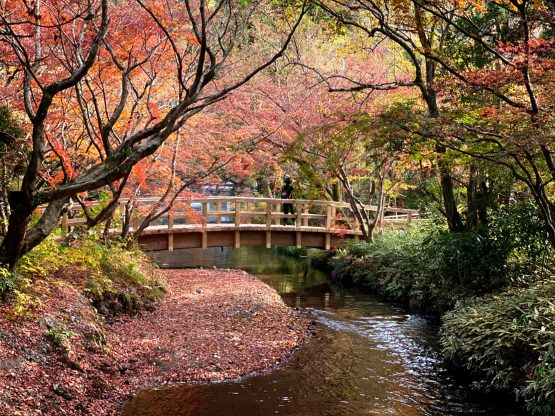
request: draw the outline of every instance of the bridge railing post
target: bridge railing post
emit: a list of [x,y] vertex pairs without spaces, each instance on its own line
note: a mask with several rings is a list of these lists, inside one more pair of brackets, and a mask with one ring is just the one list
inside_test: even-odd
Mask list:
[[235,200],[235,228],[236,226],[235,233],[235,248],[240,248],[241,246],[240,223],[241,225],[241,203],[239,200]]
[[271,229],[272,217],[272,203],[270,202],[266,202],[266,229],[269,230]]
[[268,201],[267,203],[266,201],[266,230],[265,234],[266,238],[266,248],[270,248],[272,247],[271,236],[272,214],[272,203]]
[[326,207],[326,212],[325,227],[326,229],[330,229],[331,228],[332,214],[332,206],[329,204],[327,204]]
[[410,224],[411,224],[412,220],[412,214],[413,216],[412,212],[408,212],[407,217],[407,223]]
[[235,226],[239,226],[241,223],[241,202],[236,200],[235,203]]
[[[222,202],[216,202],[216,210],[219,212],[223,211],[222,210]],[[219,215],[216,215],[216,222],[217,224],[221,224],[222,222],[222,218],[221,214],[217,214]]]
[[66,235],[67,234],[69,230],[68,223],[68,215],[66,212],[62,217],[61,223],[61,227],[62,235]]
[[207,236],[208,214],[208,202],[202,202],[202,217],[203,215],[202,222],[202,239],[201,244],[203,249],[206,249],[208,245],[207,244]]
[[[279,204],[272,204],[272,210],[275,212],[281,212],[281,205]],[[276,225],[280,225],[281,221],[281,218],[278,216],[277,215],[274,219],[274,224]]]
[[208,202],[202,202],[202,227],[205,229],[208,223]]
[[168,212],[168,230],[173,230],[174,226],[174,222],[175,212],[173,206]]
[[173,251],[174,249],[174,237],[173,233],[174,223],[174,209],[172,206],[168,212],[168,251]]

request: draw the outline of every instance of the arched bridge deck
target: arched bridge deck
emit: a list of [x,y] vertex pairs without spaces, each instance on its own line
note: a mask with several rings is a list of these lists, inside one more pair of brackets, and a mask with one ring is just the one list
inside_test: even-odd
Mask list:
[[[345,239],[358,239],[362,233],[348,203],[312,200],[288,200],[265,198],[227,197],[206,197],[204,198],[179,198],[171,209],[149,224],[138,237],[138,242],[144,249],[153,251],[192,248],[260,246],[269,248],[273,246],[290,246],[328,249],[340,246]],[[418,213],[414,210],[387,207],[379,223],[407,224],[418,218]],[[157,198],[144,198],[135,201],[136,210],[131,219],[131,231],[136,230],[146,214],[156,205]],[[61,221],[62,229],[78,224],[79,220],[70,220],[66,218]],[[293,204],[295,214],[283,214],[283,204]],[[365,206],[368,215],[375,215],[376,206]],[[123,200],[122,207],[128,202]]]

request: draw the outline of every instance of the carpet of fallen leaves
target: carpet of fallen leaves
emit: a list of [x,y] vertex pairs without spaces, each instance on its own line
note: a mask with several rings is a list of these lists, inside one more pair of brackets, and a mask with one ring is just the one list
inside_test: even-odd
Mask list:
[[[164,270],[169,284],[168,292],[157,310],[132,317],[120,317],[108,323],[102,323],[86,298],[70,284],[50,283],[37,287],[42,303],[36,307],[31,317],[8,318],[13,306],[0,303],[0,415],[116,415],[124,403],[142,388],[178,382],[206,382],[236,378],[255,372],[264,371],[282,362],[308,337],[308,321],[297,312],[287,307],[275,291],[254,277],[242,271],[212,269]],[[68,340],[60,347],[47,340],[45,332],[63,327]],[[106,340],[106,348],[100,341]]]

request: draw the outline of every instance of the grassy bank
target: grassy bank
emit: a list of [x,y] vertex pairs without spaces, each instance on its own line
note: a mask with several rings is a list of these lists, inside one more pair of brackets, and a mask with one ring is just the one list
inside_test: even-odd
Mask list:
[[373,243],[350,241],[329,259],[326,265],[334,278],[346,284],[356,286],[390,300],[404,303],[419,312],[436,314],[442,318],[442,335],[443,354],[447,360],[467,370],[476,379],[476,388],[493,389],[507,389],[514,392],[533,414],[555,415],[555,323],[555,305],[552,300],[555,293],[555,277],[552,252],[533,212],[526,206],[518,206],[493,214],[489,226],[469,232],[451,233],[436,227],[414,228],[404,231],[392,231],[376,237]]
[[113,378],[126,372],[126,367],[112,355],[106,322],[119,316],[135,314],[157,305],[165,290],[165,279],[147,257],[138,250],[127,251],[117,244],[107,246],[91,239],[77,242],[71,247],[63,247],[54,238],[43,243],[20,261],[15,271],[0,270],[0,391],[0,414],[26,415],[31,414],[81,414],[86,411],[90,414],[109,414],[122,403],[118,403],[126,393],[125,388],[115,386]]
[[40,295],[34,293],[36,285],[70,284],[88,299],[101,315],[109,316],[121,313],[134,313],[154,307],[163,295],[165,286],[164,279],[150,259],[137,248],[130,250],[125,249],[122,244],[114,243],[107,245],[93,239],[87,239],[75,243],[70,247],[65,247],[53,238],[46,241],[23,258],[18,264],[17,268],[11,273],[4,269],[0,269],[0,297],[13,305],[14,317],[32,314],[33,305],[40,301]]

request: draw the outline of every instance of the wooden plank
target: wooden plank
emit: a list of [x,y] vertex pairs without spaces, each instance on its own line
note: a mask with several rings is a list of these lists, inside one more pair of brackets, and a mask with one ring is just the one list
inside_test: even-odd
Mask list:
[[308,218],[309,212],[309,206],[308,204],[304,204],[303,207],[303,215],[302,213],[303,221],[303,226],[309,226],[309,216]]
[[273,204],[273,208],[272,209],[274,213],[273,216],[275,225],[280,225],[280,220],[281,222],[279,215],[281,212],[281,210],[279,210],[280,205],[276,204]]
[[174,237],[173,233],[168,233],[168,251],[173,251],[174,249]]
[[267,230],[269,231],[266,231],[266,248],[268,248],[268,249],[272,247],[272,240],[271,231]]
[[68,214],[66,213],[62,216],[61,225],[62,234],[65,235],[67,234],[69,229],[68,224]]
[[240,202],[236,201],[235,204],[235,225],[238,226],[241,224],[241,211]]
[[174,211],[172,207],[169,211],[168,216],[168,230],[173,230],[174,224]]
[[[303,219],[306,220],[312,219],[317,220],[324,220],[326,219],[326,215],[322,214],[304,214],[303,212]],[[308,226],[308,224],[304,225],[302,226]]]
[[325,236],[325,250],[330,250],[331,246],[330,237],[330,233],[326,233]]
[[266,204],[266,227],[267,229],[271,229],[272,215],[272,204],[268,202]]
[[222,222],[222,216],[220,215],[222,211],[222,203],[223,202],[220,201],[216,202],[216,212],[213,214],[216,214],[216,222],[217,224],[221,224]]
[[208,223],[208,202],[202,202],[202,225],[204,229],[205,229]]
[[205,228],[202,233],[202,238],[201,242],[202,246],[202,249],[207,249],[208,247],[208,241],[207,232]]
[[327,205],[326,208],[326,212],[325,227],[326,229],[330,229],[331,227],[331,215],[332,209],[331,205]]
[[296,213],[295,224],[297,229],[300,230],[300,229],[302,225],[302,215],[303,205],[302,205],[298,203],[295,206],[296,211],[294,212]]
[[241,231],[237,230],[235,232],[235,248],[239,248],[241,247],[241,243],[240,238],[241,240],[240,232]]
[[296,231],[296,246],[297,248],[301,248],[302,246],[302,232],[300,231]]
[[242,214],[245,219],[245,224],[251,224],[252,222],[252,216],[258,215],[258,213],[255,213],[251,212],[251,202],[247,201],[246,204],[246,212]]

